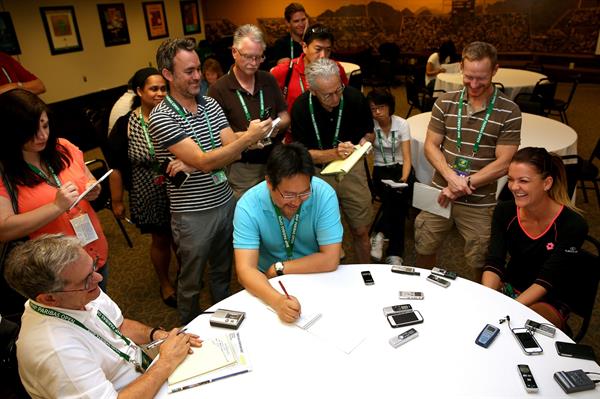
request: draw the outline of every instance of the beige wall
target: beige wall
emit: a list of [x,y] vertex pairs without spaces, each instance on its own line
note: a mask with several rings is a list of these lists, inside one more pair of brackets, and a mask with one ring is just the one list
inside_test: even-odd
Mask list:
[[[125,84],[136,70],[149,65],[156,66],[155,57],[156,49],[164,39],[148,40],[142,8],[140,0],[106,0],[102,1],[80,0],[48,0],[42,1],[20,0],[4,0],[2,10],[10,13],[20,45],[22,54],[16,58],[29,70],[43,80],[48,91],[40,97],[49,103]],[[73,4],[83,46],[83,51],[51,56],[39,9],[40,6],[63,6]],[[131,44],[105,47],[96,4],[124,3]],[[165,9],[170,37],[182,37],[183,33],[179,1],[165,0]],[[204,24],[201,34],[193,36],[198,40],[204,39]]]

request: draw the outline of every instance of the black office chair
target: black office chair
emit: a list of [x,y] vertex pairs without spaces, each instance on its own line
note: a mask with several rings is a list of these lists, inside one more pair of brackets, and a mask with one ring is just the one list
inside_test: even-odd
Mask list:
[[569,271],[561,280],[557,289],[560,296],[570,308],[571,312],[582,318],[582,324],[578,331],[575,335],[568,324],[565,332],[572,337],[574,341],[578,342],[582,340],[586,333],[590,323],[600,280],[600,242],[592,237],[587,236],[585,241],[595,248],[597,255],[595,255],[585,249],[581,249],[572,264],[568,265]]
[[[571,159],[576,159],[575,166],[568,161],[564,163],[567,173],[567,178],[570,188],[573,184],[576,188],[577,182],[579,182],[579,187],[582,191],[585,203],[589,202],[586,190],[594,188],[599,206],[600,206],[600,169],[593,163],[596,159],[600,160],[600,137],[589,159],[585,160],[577,155],[562,156],[563,161]],[[586,186],[586,182],[591,182],[593,187]]]
[[566,112],[574,96],[577,87],[579,82],[580,74],[573,77],[571,89],[567,100],[554,99],[549,108],[549,114],[551,115],[554,113],[560,116],[561,122],[562,122],[568,125],[568,120]]
[[[422,112],[427,112],[431,111],[435,102],[435,98],[426,87],[417,85],[416,81],[414,76],[407,76],[405,84],[406,84],[406,89],[407,101],[410,107],[405,118],[409,117],[414,107],[415,108]],[[443,90],[434,90],[434,92],[446,92]]]
[[525,112],[543,116],[547,116],[549,113],[553,103],[557,87],[557,83],[546,78],[541,78],[536,84],[532,93],[520,93],[516,96],[514,101],[518,104],[522,112]]
[[[90,202],[93,209],[98,212],[104,209],[110,210],[114,217],[116,222],[120,229],[129,247],[132,248],[133,246],[132,242],[120,218],[117,218],[112,211],[112,201],[109,181],[108,178],[101,182],[101,191],[99,197]],[[97,180],[98,179],[103,176],[109,169],[106,163],[103,159],[95,159],[86,162],[86,165]]]
[[349,86],[353,87],[362,92],[363,78],[362,71],[359,69],[351,72],[349,78]]
[[492,82],[493,85],[497,88],[503,93],[506,93],[505,88],[505,86],[500,82]]

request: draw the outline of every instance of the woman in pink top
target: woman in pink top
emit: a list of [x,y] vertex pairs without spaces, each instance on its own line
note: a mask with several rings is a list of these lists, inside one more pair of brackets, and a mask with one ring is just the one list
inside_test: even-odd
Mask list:
[[[78,237],[91,257],[97,260],[98,271],[106,278],[108,247],[107,242],[96,214],[88,201],[96,199],[100,192],[100,184],[91,190],[80,202],[70,209],[80,194],[96,181],[85,164],[82,153],[75,145],[64,139],[60,139],[49,130],[48,109],[45,103],[36,95],[21,89],[15,89],[0,95],[0,116],[3,142],[0,148],[0,161],[5,175],[17,196],[18,212],[14,212],[11,199],[3,180],[0,181],[0,241],[8,241],[26,237],[30,238],[49,233],[60,233]],[[105,279],[100,285],[104,289],[106,285]]]

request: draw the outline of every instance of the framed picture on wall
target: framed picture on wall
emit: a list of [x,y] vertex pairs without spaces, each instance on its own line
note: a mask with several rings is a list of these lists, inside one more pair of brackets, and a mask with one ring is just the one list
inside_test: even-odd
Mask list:
[[201,33],[201,27],[198,0],[182,0],[180,4],[182,19],[183,31],[184,35],[195,34]]
[[125,44],[129,44],[130,40],[127,23],[125,12],[125,7],[123,3],[117,3],[113,4],[99,4],[97,5],[104,41],[106,47]]
[[10,55],[16,55],[21,54],[20,48],[14,27],[9,12],[0,12],[0,51],[4,52]]
[[167,37],[169,36],[164,3],[163,1],[142,2],[142,4],[148,37],[149,40]]
[[71,52],[82,51],[83,48],[73,6],[59,6],[57,7],[40,7],[40,12],[52,55],[62,54]]

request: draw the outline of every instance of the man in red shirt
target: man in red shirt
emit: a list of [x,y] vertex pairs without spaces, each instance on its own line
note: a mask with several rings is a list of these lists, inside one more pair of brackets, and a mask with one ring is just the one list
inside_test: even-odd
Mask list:
[[[288,113],[290,113],[294,100],[307,90],[308,86],[305,75],[305,68],[312,62],[321,58],[329,58],[334,42],[334,36],[326,27],[320,24],[316,24],[308,28],[304,36],[304,42],[302,43],[303,53],[298,58],[294,58],[290,64],[286,63],[281,63],[274,67],[271,72],[275,77],[283,93],[288,105]],[[348,79],[342,66],[337,62],[339,68],[341,81],[344,85],[348,85]]]
[[0,94],[16,88],[21,88],[38,95],[44,93],[46,89],[42,81],[37,77],[28,71],[18,62],[8,54],[0,52]]

